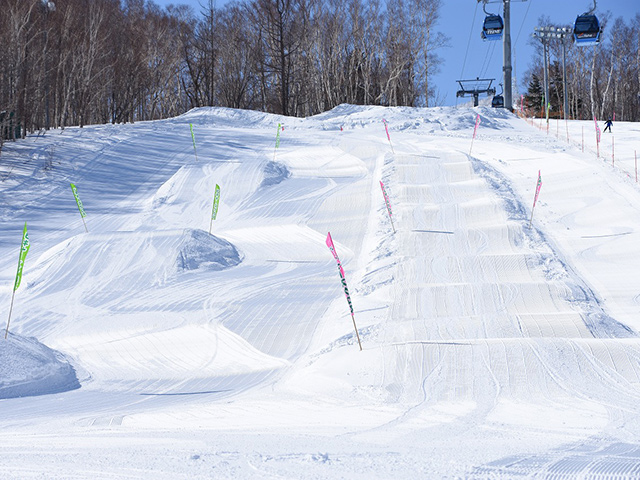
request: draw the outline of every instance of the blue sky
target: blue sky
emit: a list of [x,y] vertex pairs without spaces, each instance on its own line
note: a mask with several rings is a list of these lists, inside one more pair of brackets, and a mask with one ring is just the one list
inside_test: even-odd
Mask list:
[[[459,87],[455,80],[474,78],[495,78],[497,83],[502,83],[502,42],[483,42],[480,37],[484,15],[482,8],[475,0],[442,0],[443,6],[441,11],[440,30],[450,38],[450,48],[441,50],[441,56],[445,59],[445,63],[434,80],[446,105],[455,105],[456,100],[455,94]],[[542,15],[548,16],[552,23],[559,25],[573,24],[577,15],[590,10],[593,4],[591,0],[532,0],[524,1],[512,0],[511,6],[512,61],[514,65],[514,75],[517,79],[521,94],[524,89],[522,80],[526,71],[532,63],[538,47],[530,44],[529,40]],[[598,0],[596,14],[610,11],[613,19],[622,16],[628,19],[640,12],[640,0]],[[487,10],[492,13],[501,13],[501,3],[489,3]],[[466,62],[464,57],[469,44]],[[514,100],[517,94],[513,91]]]
[[[441,67],[441,71],[433,80],[438,90],[441,103],[445,105],[456,105],[457,79],[496,78],[495,84],[500,83],[502,74],[502,42],[483,42],[480,37],[484,12],[476,0],[442,0],[441,16],[437,29],[448,36],[450,46],[438,52],[444,61]],[[514,72],[521,90],[524,88],[521,79],[531,64],[536,53],[536,47],[529,44],[529,39],[542,14],[548,16],[553,23],[560,25],[573,24],[577,15],[589,10],[592,5],[592,0],[511,0],[511,23]],[[614,19],[621,16],[628,20],[640,12],[640,0],[598,0],[596,14],[602,14],[609,11]],[[200,11],[200,3],[205,4],[205,0],[155,0],[158,5],[165,6],[171,3],[192,5],[196,12]],[[501,3],[489,3],[487,10],[493,13],[501,13]],[[222,7],[227,1],[217,0],[217,5]],[[608,37],[605,30],[605,42]]]

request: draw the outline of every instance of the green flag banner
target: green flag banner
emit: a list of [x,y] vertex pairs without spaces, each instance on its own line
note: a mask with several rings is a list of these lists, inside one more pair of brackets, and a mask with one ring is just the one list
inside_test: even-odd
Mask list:
[[194,126],[190,123],[189,125],[194,149],[194,152],[196,160],[197,162],[197,152],[195,138],[193,127]]
[[210,228],[209,232],[211,235],[213,222],[216,219],[219,205],[220,193],[220,188],[218,184],[216,184],[213,203],[211,218],[210,223]]
[[211,219],[214,220],[216,219],[218,210],[220,195],[220,188],[218,184],[216,184],[214,196],[212,212],[212,216]]
[[78,195],[77,191],[77,187],[72,183],[71,184],[70,183],[71,187],[73,193],[79,210],[82,218],[84,219],[86,216],[86,214],[84,210],[83,205]]
[[280,138],[280,133],[282,128],[281,123],[278,123],[276,140],[276,144],[275,148],[279,148]]
[[22,241],[20,250],[18,267],[14,287],[14,292],[19,288],[21,281],[24,263],[26,258],[26,256],[30,247],[30,243],[27,230],[27,223],[25,222],[23,233]]
[[15,280],[14,287],[12,294],[11,302],[5,335],[5,339],[7,339],[15,295],[16,290],[19,288],[21,281],[24,264],[30,245],[27,229],[27,223],[25,222],[23,233],[21,246],[20,250],[18,267]]

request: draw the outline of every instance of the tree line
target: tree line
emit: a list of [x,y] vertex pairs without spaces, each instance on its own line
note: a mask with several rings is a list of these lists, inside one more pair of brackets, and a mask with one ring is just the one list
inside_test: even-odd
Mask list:
[[[568,118],[577,119],[599,119],[614,118],[626,121],[640,121],[640,13],[633,18],[626,19],[618,18],[612,22],[608,15],[598,15],[603,26],[602,41],[596,46],[576,46],[570,37],[565,39],[568,110]],[[563,117],[564,93],[562,58],[562,40],[558,39],[550,43],[549,78],[549,91],[550,115]],[[540,54],[535,60],[533,66],[527,73],[528,88],[525,97],[526,106],[531,114],[544,117],[544,100],[542,46],[537,40]],[[549,19],[541,18],[540,25],[550,26]]]
[[447,39],[435,30],[441,0],[246,0],[229,3],[217,9],[214,0],[210,0],[200,13],[183,4],[162,9],[149,0],[3,0],[0,15],[0,122],[4,139],[42,129],[88,124],[130,122],[171,117],[200,106],[217,106],[250,109],[296,116],[307,116],[326,111],[341,103],[387,105],[429,106],[436,95],[430,80],[440,62],[437,53]]

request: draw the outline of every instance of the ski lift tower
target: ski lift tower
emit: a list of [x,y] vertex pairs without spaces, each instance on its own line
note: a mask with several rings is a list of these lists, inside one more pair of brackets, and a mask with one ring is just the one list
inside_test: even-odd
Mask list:
[[481,79],[477,77],[475,80],[457,80],[460,86],[460,90],[457,91],[456,96],[458,97],[473,96],[474,102],[474,107],[478,107],[479,94],[495,95],[496,89],[491,87],[492,82],[496,79]]
[[510,19],[510,5],[512,1],[517,1],[524,2],[528,0],[477,0],[478,3],[482,2],[486,5],[488,3],[503,3],[503,21],[504,25],[503,38],[503,71],[504,93],[504,106],[511,111],[513,111],[512,91],[512,73],[511,50]]

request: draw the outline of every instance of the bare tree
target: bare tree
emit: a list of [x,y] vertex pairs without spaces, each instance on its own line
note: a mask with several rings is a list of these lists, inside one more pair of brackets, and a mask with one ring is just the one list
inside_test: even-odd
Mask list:
[[263,45],[263,61],[266,72],[274,76],[278,97],[277,111],[288,116],[290,112],[290,98],[294,67],[293,61],[299,50],[300,44],[299,38],[302,33],[302,26],[298,20],[300,9],[300,0],[254,0],[249,6],[253,21],[260,33],[260,40]]
[[[187,5],[162,9],[149,0],[58,0],[56,10],[45,9],[42,1],[5,0],[0,13],[0,40],[5,48],[0,51],[0,113],[0,137],[51,127],[108,122],[130,122],[176,115],[191,107],[210,105],[257,109],[289,115],[311,115],[332,108],[341,103],[403,105],[428,104],[432,94],[429,81],[439,63],[435,52],[442,44],[442,36],[434,31],[441,0],[240,0],[217,9],[214,0],[208,0],[198,17]],[[611,89],[616,99],[627,92],[614,82]],[[9,128],[8,122],[17,122],[21,129]]]

